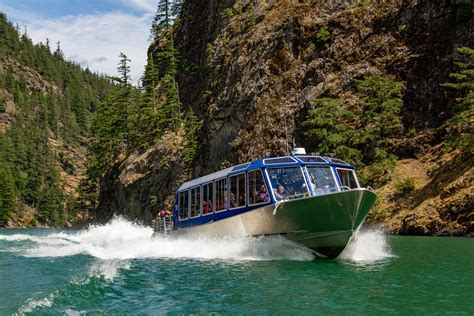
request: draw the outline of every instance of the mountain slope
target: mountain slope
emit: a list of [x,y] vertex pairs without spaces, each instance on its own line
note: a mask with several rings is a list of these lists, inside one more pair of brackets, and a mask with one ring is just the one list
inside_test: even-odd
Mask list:
[[106,96],[111,85],[108,79],[86,70],[81,69],[79,65],[66,61],[59,46],[52,53],[49,43],[34,45],[25,33],[21,36],[19,32],[7,19],[3,12],[0,16],[0,176],[4,184],[0,187],[0,226],[34,226],[38,225],[59,226],[67,225],[79,219],[77,204],[79,183],[85,170],[85,157],[90,124],[90,117],[100,101]]

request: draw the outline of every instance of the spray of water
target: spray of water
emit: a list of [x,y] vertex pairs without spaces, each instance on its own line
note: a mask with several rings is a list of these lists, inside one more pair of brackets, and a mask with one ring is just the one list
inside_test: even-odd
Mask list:
[[[22,254],[28,257],[61,257],[82,254],[89,255],[98,259],[113,262],[112,266],[117,266],[116,261],[139,258],[175,258],[235,260],[255,261],[264,260],[296,260],[300,261],[313,260],[314,256],[309,250],[280,236],[259,238],[251,237],[229,238],[184,237],[166,236],[153,237],[153,232],[151,228],[134,224],[122,218],[118,217],[104,225],[92,226],[88,229],[72,233],[68,232],[55,233],[43,236],[33,236],[24,234],[8,235],[0,235],[0,240],[15,241],[29,241],[33,243]],[[339,258],[343,260],[371,262],[384,260],[392,256],[385,236],[382,231],[374,230],[357,232],[356,234]],[[108,276],[114,275],[115,268],[111,273],[105,272],[101,274]]]
[[389,244],[388,244],[386,235],[380,230],[364,230],[360,231],[357,231],[348,245],[337,259],[347,260],[355,262],[369,263],[382,261],[387,259],[393,257]]
[[72,233],[56,233],[43,236],[35,236],[19,234],[15,235],[0,235],[1,239],[11,241],[29,241],[34,244],[23,251],[23,255],[29,257],[62,257],[80,254],[86,254],[101,260],[123,260],[139,258],[180,258],[203,259],[240,260],[252,261],[267,260],[297,260],[302,261],[315,259],[313,254],[309,250],[282,237],[255,238],[251,237],[231,238],[180,237],[168,236],[153,237],[153,229],[131,223],[121,218],[114,218],[110,223],[103,225],[93,226],[88,229]]

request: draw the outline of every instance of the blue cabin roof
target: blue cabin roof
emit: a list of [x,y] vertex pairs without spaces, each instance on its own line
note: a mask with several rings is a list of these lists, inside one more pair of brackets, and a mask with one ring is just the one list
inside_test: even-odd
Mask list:
[[339,159],[322,156],[304,155],[296,155],[294,156],[270,157],[234,166],[203,176],[181,184],[177,189],[177,191],[181,191],[206,183],[235,174],[242,172],[256,169],[266,167],[292,166],[293,165],[332,165],[341,166],[348,168],[355,169],[355,167]]

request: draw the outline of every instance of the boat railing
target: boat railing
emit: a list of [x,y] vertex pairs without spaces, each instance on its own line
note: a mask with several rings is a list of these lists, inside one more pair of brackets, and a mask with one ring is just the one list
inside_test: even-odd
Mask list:
[[309,195],[309,193],[305,192],[307,193],[301,193],[289,196],[284,200],[290,200],[306,197],[310,196]]
[[159,217],[154,219],[152,223],[153,223],[153,228],[155,233],[165,233],[165,234],[172,231],[173,229],[173,222],[171,217],[170,216],[167,216],[163,217]]

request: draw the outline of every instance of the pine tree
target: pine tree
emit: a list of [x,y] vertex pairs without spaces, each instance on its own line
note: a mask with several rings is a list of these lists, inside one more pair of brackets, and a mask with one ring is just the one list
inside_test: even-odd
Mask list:
[[15,191],[15,184],[13,176],[10,169],[5,162],[0,162],[0,179],[2,179],[0,182],[0,226],[4,226],[10,217],[14,210],[16,204]]
[[173,22],[173,8],[174,8],[172,0],[159,0],[156,13],[154,18],[152,22],[151,33],[154,38],[159,37],[162,33],[166,31],[172,26]]
[[64,60],[64,54],[62,50],[61,51],[60,42],[59,40],[56,44],[57,44],[57,47],[54,53],[54,56],[59,59]]
[[449,142],[455,145],[462,150],[474,154],[474,133],[472,132],[474,119],[474,49],[466,47],[461,47],[456,50],[458,54],[454,63],[456,71],[449,74],[452,82],[444,83],[442,86],[455,91],[457,99],[454,100],[454,115],[449,121],[449,128],[450,132],[448,136]]
[[119,56],[120,60],[117,68],[119,75],[119,83],[123,86],[128,86],[130,83],[130,69],[129,62],[131,61],[125,54],[121,52]]

